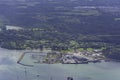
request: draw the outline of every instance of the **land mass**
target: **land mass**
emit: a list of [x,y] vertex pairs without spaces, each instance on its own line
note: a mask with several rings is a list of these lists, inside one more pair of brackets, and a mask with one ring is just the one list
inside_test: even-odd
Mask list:
[[[5,1],[5,2],[2,0],[0,6],[0,45],[2,48],[13,49],[17,49],[21,50],[26,49],[37,49],[50,48],[51,50],[60,51],[68,51],[80,49],[86,50],[90,48],[91,49],[102,49],[104,54],[107,58],[110,58],[120,60],[120,26],[119,28],[120,20],[120,9],[119,5],[118,0],[112,1],[114,0],[103,0],[99,1],[99,0],[95,1],[81,0],[66,0],[40,0],[42,1],[35,0],[31,0],[23,1],[13,0],[14,2],[15,3],[11,2],[12,0]],[[8,26],[12,27],[13,28],[8,28]],[[21,26],[19,27],[14,27],[16,26]]]

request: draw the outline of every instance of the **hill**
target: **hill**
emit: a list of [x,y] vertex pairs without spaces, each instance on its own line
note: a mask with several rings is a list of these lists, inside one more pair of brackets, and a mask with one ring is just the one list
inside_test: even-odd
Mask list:
[[[41,48],[45,47],[47,48],[51,48],[54,50],[66,50],[80,48],[109,48],[110,46],[119,48],[120,46],[120,8],[120,4],[119,0],[68,0],[0,0],[0,24],[1,22],[0,41],[1,47],[11,49],[21,49],[32,48],[30,49],[37,48]],[[19,30],[13,29],[6,29],[5,25],[15,26],[19,26],[23,27]]]

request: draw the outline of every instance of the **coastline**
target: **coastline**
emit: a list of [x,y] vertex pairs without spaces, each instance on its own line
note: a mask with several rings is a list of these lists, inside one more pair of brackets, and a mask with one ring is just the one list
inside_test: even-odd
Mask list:
[[30,57],[31,62],[33,60],[35,61],[32,63],[37,64],[60,64],[58,63],[65,64],[82,64],[95,63],[102,62],[100,61],[104,59],[102,57],[100,60],[101,55],[97,57],[100,57],[98,58],[94,58],[92,55],[92,57],[84,55],[83,56],[84,53],[83,52],[75,53],[66,53],[54,52],[50,51],[52,52],[46,52],[42,51],[38,52],[32,51],[28,51],[30,52],[23,52],[18,59],[17,63],[20,63],[26,54],[27,57],[28,53],[31,58]]
[[[102,61],[102,60],[106,62],[112,62],[110,61],[115,62],[120,62],[120,60],[112,59],[108,58],[104,56],[105,57],[101,59],[97,59],[92,61],[86,61],[78,62],[74,63],[76,62],[67,63],[63,63],[61,60],[61,59],[56,62],[52,61],[54,62],[50,61],[46,62],[48,61],[41,62],[43,63],[35,62],[38,64],[60,64],[58,63],[65,64],[87,64],[92,62],[93,63],[98,63]],[[25,50],[20,50],[18,51],[22,51],[25,56],[24,52],[27,53],[25,52],[31,53],[35,53],[36,52],[41,53],[41,52],[45,53],[43,52],[48,53],[56,53],[54,51],[48,50],[47,49],[43,51],[42,51],[38,49],[29,50],[23,49]],[[74,52],[68,52],[66,53],[62,53],[67,55],[69,53],[70,55],[74,53]],[[21,54],[18,60],[19,61],[15,61],[18,63],[22,60],[19,60],[22,55]],[[11,50],[11,49],[2,48],[2,49]],[[56,51],[56,52],[61,53],[61,52]],[[14,50],[18,50],[16,49],[14,49]],[[80,53],[82,52],[77,52]],[[65,56],[65,55],[64,54],[64,56]],[[23,55],[23,57],[24,57],[24,56]],[[62,57],[63,57],[63,56],[62,55]],[[22,58],[21,57],[21,59],[22,59]],[[13,50],[13,49],[12,49],[12,50]]]

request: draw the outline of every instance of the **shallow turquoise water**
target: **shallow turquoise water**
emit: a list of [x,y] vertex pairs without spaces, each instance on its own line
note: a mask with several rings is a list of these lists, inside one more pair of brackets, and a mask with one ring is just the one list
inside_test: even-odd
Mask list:
[[[74,80],[120,80],[120,63],[114,62],[107,62],[86,64],[75,65],[71,64],[68,65],[64,64],[37,64],[32,67],[23,66],[16,63],[16,62],[18,58],[21,54],[24,51],[8,50],[0,48],[0,80],[51,80],[66,80],[66,77],[70,76],[74,78]],[[26,58],[29,56],[25,56],[27,57],[23,60],[23,63],[30,64],[30,65],[33,64],[30,60],[29,62],[29,58]]]

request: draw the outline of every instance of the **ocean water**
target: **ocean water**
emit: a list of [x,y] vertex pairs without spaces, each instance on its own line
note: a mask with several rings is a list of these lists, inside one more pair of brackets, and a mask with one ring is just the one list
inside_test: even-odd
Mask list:
[[9,50],[0,48],[0,80],[67,80],[67,77],[73,77],[74,79],[75,80],[120,80],[120,63],[118,62],[104,62],[104,61],[100,63],[81,64],[76,64],[78,65],[72,64],[36,64],[34,65],[27,57],[26,55],[26,57],[22,62],[29,65],[33,65],[35,66],[25,66],[18,64],[17,65],[17,61],[19,57],[23,51],[13,50]]

